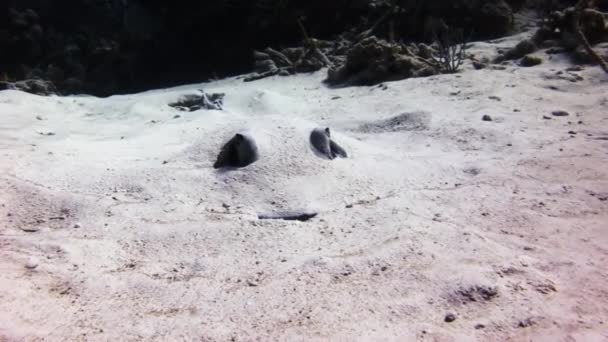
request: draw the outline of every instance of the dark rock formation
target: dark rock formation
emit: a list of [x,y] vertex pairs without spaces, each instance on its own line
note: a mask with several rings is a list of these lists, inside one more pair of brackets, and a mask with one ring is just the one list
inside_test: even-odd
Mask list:
[[[562,10],[550,11],[542,21],[540,27],[531,39],[527,39],[522,41],[496,58],[494,62],[499,63],[507,60],[520,59],[520,65],[525,66],[539,65],[543,61],[536,57],[528,56],[539,48],[553,47],[546,52],[555,53],[570,52],[576,62],[593,63],[597,62],[597,55],[601,58],[605,55],[602,43],[608,42],[608,16],[599,10],[590,8],[582,9],[579,22],[580,30],[588,44],[583,44],[583,40],[576,29],[575,7],[569,7]],[[600,52],[593,52],[592,46],[597,44],[600,48]],[[598,54],[593,58],[590,53]]]
[[386,81],[403,79],[413,77],[435,75],[438,71],[422,61],[418,56],[419,52],[402,44],[395,44],[384,41],[372,36],[361,41],[351,48],[348,52],[345,63],[329,71],[328,74],[327,82],[331,84],[342,85],[371,85]]
[[495,62],[501,62],[506,60],[510,60],[517,59],[521,58],[528,54],[535,52],[537,49],[537,47],[533,40],[525,39],[520,42],[514,47],[508,50],[503,54],[496,58]]
[[[511,10],[506,0],[400,0],[395,2],[387,0],[207,0],[162,1],[158,0],[4,0],[0,5],[0,80],[11,81],[37,78],[53,82],[61,93],[89,93],[97,95],[107,95],[202,81],[212,77],[244,73],[252,70],[251,51],[273,46],[278,50],[283,46],[297,46],[304,40],[298,18],[302,21],[309,36],[328,41],[345,32],[362,32],[388,13],[384,22],[375,29],[374,35],[382,39],[428,40],[433,32],[445,26],[462,28],[480,38],[496,37],[509,32],[512,21]],[[297,65],[299,72],[319,69],[319,62],[308,58]],[[295,49],[289,59],[297,60],[302,51]],[[397,64],[414,64],[412,60],[401,60]],[[509,0],[515,7],[518,1]],[[265,65],[270,71],[273,65]]]
[[223,99],[226,94],[218,93],[208,94],[201,90],[199,94],[192,94],[186,95],[179,99],[177,102],[171,103],[168,105],[179,110],[193,112],[201,109],[214,110],[223,110]]
[[0,90],[17,90],[22,91],[33,94],[45,96],[54,95],[58,94],[57,90],[51,82],[35,79],[12,82],[0,81]]

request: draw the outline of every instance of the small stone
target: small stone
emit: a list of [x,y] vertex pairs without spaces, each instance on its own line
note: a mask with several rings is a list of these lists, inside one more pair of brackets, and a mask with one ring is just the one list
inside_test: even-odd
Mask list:
[[172,118],[175,119],[181,118],[181,115],[176,115]]
[[492,121],[494,120],[490,117],[492,116],[486,115],[484,115],[482,118],[483,121]]
[[25,268],[30,269],[34,269],[38,267],[39,263],[38,259],[34,257],[30,257],[26,263],[25,266]]
[[32,232],[37,232],[41,229],[38,227],[30,226],[32,227],[21,227],[21,230],[27,232],[34,233]]
[[565,111],[561,110],[556,110],[558,111],[554,111],[553,110],[552,115],[558,117],[569,116],[569,113]]
[[80,228],[81,228],[81,225],[77,223],[75,224],[74,224],[73,228],[77,228],[75,229]]
[[547,116],[543,116],[543,119],[548,120],[552,120],[552,118]]
[[501,101],[501,98],[497,96],[489,96],[488,98],[492,100],[499,101]]
[[477,324],[476,326],[475,324],[475,329],[477,330],[484,329],[485,327],[485,325],[483,324]]
[[448,315],[447,313],[444,319],[445,322],[450,323],[456,320],[456,315],[452,313],[448,313]]

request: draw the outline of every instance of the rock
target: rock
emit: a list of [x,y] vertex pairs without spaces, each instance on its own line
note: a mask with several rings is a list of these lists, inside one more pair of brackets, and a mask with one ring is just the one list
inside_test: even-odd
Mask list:
[[25,264],[25,268],[30,269],[30,270],[33,269],[37,268],[39,266],[39,262],[37,258],[35,257],[30,257],[26,263]]
[[452,313],[448,313],[448,315],[447,313],[444,319],[445,322],[450,323],[456,320],[456,315]]
[[592,44],[608,40],[608,27],[604,13],[594,9],[588,8],[582,13],[581,20],[581,28],[589,42]]
[[507,51],[503,54],[496,58],[494,62],[499,63],[507,60],[511,60],[523,58],[524,56],[532,53],[537,50],[537,46],[532,40],[526,39],[517,44],[515,47]]
[[[135,0],[74,0],[52,3],[47,0],[7,0],[2,16],[3,22],[0,26],[0,37],[0,49],[2,56],[0,74],[6,71],[14,79],[25,79],[25,74],[18,70],[22,64],[29,69],[54,65],[62,70],[63,74],[52,71],[53,77],[44,74],[40,77],[54,81],[60,92],[90,93],[101,96],[170,86],[207,79],[217,72],[219,77],[250,71],[251,63],[246,56],[256,47],[298,44],[303,37],[293,18],[308,18],[303,24],[312,36],[317,35],[327,37],[352,34],[347,30],[367,28],[385,12],[390,4],[388,0],[326,1],[204,1],[166,2]],[[519,9],[521,0],[427,0],[415,2],[407,1],[399,2],[403,7],[390,16],[395,25],[396,41],[404,38],[420,42],[425,30],[439,27],[443,18],[450,27],[468,27],[475,38],[500,36],[509,32],[513,23],[511,5]],[[306,52],[304,48],[293,48],[288,52],[282,52],[293,61],[299,60]],[[342,43],[339,39],[331,43],[321,42],[318,46],[324,51],[329,48],[342,49]],[[68,77],[80,80],[79,87],[67,89],[62,81]],[[308,60],[298,67],[304,70],[316,69],[320,64],[316,61]],[[378,27],[377,34],[388,35],[388,19]],[[270,55],[265,51],[256,54],[256,60],[267,60]],[[428,56],[429,49],[419,48],[420,56]],[[425,28],[427,21],[434,23]],[[9,10],[11,4],[17,8]]]
[[520,66],[525,67],[530,67],[542,64],[543,61],[542,58],[536,56],[526,55],[520,61]]
[[190,112],[202,109],[213,110],[222,110],[223,106],[223,99],[225,95],[224,93],[218,93],[208,94],[201,90],[199,94],[194,94],[186,95],[179,99],[177,102],[171,103],[168,105],[182,111],[190,111]]
[[434,52],[432,48],[428,45],[423,43],[419,43],[421,44],[418,44],[418,54],[423,58],[428,59],[432,57]]
[[[561,11],[553,11],[547,17],[547,19],[542,22],[541,26],[534,36],[533,41],[543,47],[556,46],[546,51],[548,53],[555,53],[573,51],[573,58],[579,62],[587,63],[592,61],[590,57],[582,47],[579,40],[578,35],[574,30],[573,24],[575,13],[575,7],[569,7]],[[590,8],[584,10],[581,16],[581,28],[588,41],[593,45],[608,40],[608,27],[605,16],[602,12]],[[604,54],[603,50],[598,52],[600,55]],[[574,1],[570,3],[574,6]]]
[[278,72],[278,68],[274,61],[268,57],[268,59],[260,60],[256,60],[254,65],[256,73],[274,72]]
[[0,90],[17,90],[37,95],[45,96],[54,95],[58,94],[58,93],[54,85],[49,81],[45,81],[37,79],[31,79],[22,81],[14,82],[10,82],[0,81]]
[[475,327],[476,330],[484,329],[485,327],[485,325],[483,324],[476,324]]
[[493,121],[493,120],[490,115],[483,115],[482,120],[485,121],[489,121],[487,122]]
[[412,77],[429,76],[438,73],[421,61],[415,56],[413,50],[402,44],[390,43],[372,36],[362,40],[349,49],[344,63],[340,65],[330,68],[328,72],[327,82],[334,85],[373,85],[387,81],[404,79]]
[[553,111],[552,114],[553,116],[560,117],[569,116],[569,113],[565,111],[561,110],[555,110],[557,111]]
[[254,59],[257,61],[269,60],[270,59],[270,55],[267,53],[254,50],[253,53]]

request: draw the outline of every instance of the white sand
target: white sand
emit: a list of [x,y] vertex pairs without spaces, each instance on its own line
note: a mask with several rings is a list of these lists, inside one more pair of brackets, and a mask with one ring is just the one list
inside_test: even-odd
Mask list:
[[[473,71],[469,65],[463,73],[387,83],[387,90],[376,87],[329,89],[321,84],[324,72],[246,83],[236,79],[104,99],[89,97],[41,97],[13,91],[0,91],[0,340],[92,340],[309,341],[313,340],[366,341],[606,341],[608,337],[608,79],[597,66],[566,73],[567,61],[538,52],[548,61],[539,67]],[[223,142],[245,128],[256,137],[263,156],[257,163],[236,171],[218,172],[211,167]],[[179,112],[166,104],[197,89],[226,93],[224,111]],[[349,153],[351,158],[328,161],[314,155],[306,141],[311,128],[330,126],[334,137]],[[308,222],[257,220],[257,214],[275,210],[317,211],[320,215]],[[479,56],[495,54],[497,46],[513,46],[520,36],[494,43],[479,43],[471,50]],[[418,112],[415,123],[394,128],[384,120],[408,112]],[[570,112],[568,117],[552,117],[554,109]],[[496,289],[497,295],[485,297],[480,288]],[[443,322],[447,312],[457,315],[454,323]],[[579,74],[583,81],[568,81]],[[494,121],[481,121],[485,113]]]

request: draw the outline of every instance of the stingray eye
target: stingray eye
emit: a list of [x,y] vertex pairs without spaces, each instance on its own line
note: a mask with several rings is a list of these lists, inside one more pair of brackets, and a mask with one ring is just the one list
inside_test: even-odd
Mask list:
[[239,168],[245,167],[253,163],[259,159],[258,147],[252,137],[238,133],[225,144],[218,155],[217,159],[213,166],[217,169],[218,168],[230,167]]
[[311,132],[310,137],[310,143],[313,150],[320,157],[332,160],[338,157],[347,158],[347,154],[345,150],[334,141],[330,137],[330,128],[316,128]]

